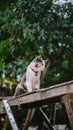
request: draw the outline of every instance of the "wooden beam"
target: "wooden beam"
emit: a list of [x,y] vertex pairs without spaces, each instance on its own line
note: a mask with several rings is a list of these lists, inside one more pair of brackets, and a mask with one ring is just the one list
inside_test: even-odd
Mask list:
[[[37,91],[29,93],[26,93],[15,98],[13,96],[12,98],[8,100],[10,106],[13,107],[14,106],[25,105],[26,108],[29,108],[29,105],[32,109],[32,107],[36,108],[34,107],[41,106],[48,103],[49,105],[49,101],[53,101],[55,98],[55,100],[66,94],[71,93],[73,93],[73,81],[69,81],[71,82],[68,82],[56,85],[45,89],[41,89]],[[3,104],[0,100],[0,113],[5,113],[3,106]]]
[[68,117],[70,122],[71,128],[73,130],[73,94],[67,94],[69,95],[64,95],[62,98],[62,102],[64,103],[67,113]]

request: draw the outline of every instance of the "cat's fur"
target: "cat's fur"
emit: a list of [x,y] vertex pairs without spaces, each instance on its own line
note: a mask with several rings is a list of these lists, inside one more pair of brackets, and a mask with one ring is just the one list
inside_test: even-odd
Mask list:
[[14,96],[20,95],[22,92],[31,92],[32,91],[40,88],[40,81],[41,71],[44,71],[45,67],[45,61],[40,57],[42,56],[38,56],[34,59],[33,60],[28,66],[26,72],[23,76],[20,83],[17,85]]

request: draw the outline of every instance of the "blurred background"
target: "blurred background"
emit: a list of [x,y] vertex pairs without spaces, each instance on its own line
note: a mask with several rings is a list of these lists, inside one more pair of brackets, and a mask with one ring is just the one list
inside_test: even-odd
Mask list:
[[44,80],[41,87],[44,88],[60,83],[67,81],[73,80],[73,0],[22,0],[0,0],[0,96],[8,96],[13,95],[15,88],[17,85],[26,69],[27,65],[30,63],[33,58],[40,54],[43,58],[44,59],[49,59],[51,63],[50,67],[48,70]]

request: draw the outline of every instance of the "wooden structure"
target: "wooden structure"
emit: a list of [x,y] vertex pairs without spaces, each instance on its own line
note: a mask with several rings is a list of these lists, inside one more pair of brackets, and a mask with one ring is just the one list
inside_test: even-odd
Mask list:
[[29,93],[26,93],[19,96],[15,98],[16,97],[1,97],[0,100],[0,114],[5,114],[6,112],[4,108],[2,100],[7,99],[10,106],[11,107],[15,107],[20,105],[25,106],[25,108],[29,109],[32,108],[37,108],[37,107],[39,108],[44,105],[49,104],[53,102],[58,102],[60,101],[65,104],[66,109],[69,120],[71,127],[72,130],[73,130],[73,81],[68,81],[70,82],[66,82],[61,84],[55,85],[45,89],[40,89],[40,90]]

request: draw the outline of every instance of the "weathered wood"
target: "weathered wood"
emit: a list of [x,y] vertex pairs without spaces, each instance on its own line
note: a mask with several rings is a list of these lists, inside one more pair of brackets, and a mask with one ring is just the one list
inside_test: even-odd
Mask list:
[[16,122],[11,109],[9,105],[7,100],[3,100],[4,107],[6,111],[7,115],[9,119],[10,125],[11,123],[12,130],[19,130],[19,129]]
[[0,104],[0,114],[5,114],[6,113],[3,105],[2,100],[6,100],[4,99],[8,100],[13,98],[13,96],[8,96],[6,97],[1,97]]
[[0,100],[1,102],[2,98],[0,95]]
[[55,103],[52,103],[51,106],[51,122],[54,127],[55,124],[56,112],[56,107]]
[[73,94],[67,94],[69,95],[65,95],[61,98],[63,103],[64,103],[64,104],[66,108],[67,114],[70,122],[71,128],[73,130]]
[[[13,98],[8,100],[10,106],[14,106],[25,105],[25,107],[29,108],[30,105],[30,108],[39,106],[43,105],[47,103],[49,103],[49,101],[51,101],[55,99],[55,100],[59,98],[61,96],[69,93],[73,93],[73,81],[69,81],[71,82],[68,82],[56,85],[49,88],[43,89],[41,89],[38,91],[33,92],[24,94],[15,98],[13,96]],[[2,102],[0,102],[0,113],[5,113]]]
[[0,97],[0,101],[5,100],[5,99],[8,100],[13,98],[13,96],[8,96],[4,97]]
[[40,111],[42,115],[50,129],[50,130],[54,130],[54,129],[49,119],[45,113],[44,112],[42,108],[39,108]]

